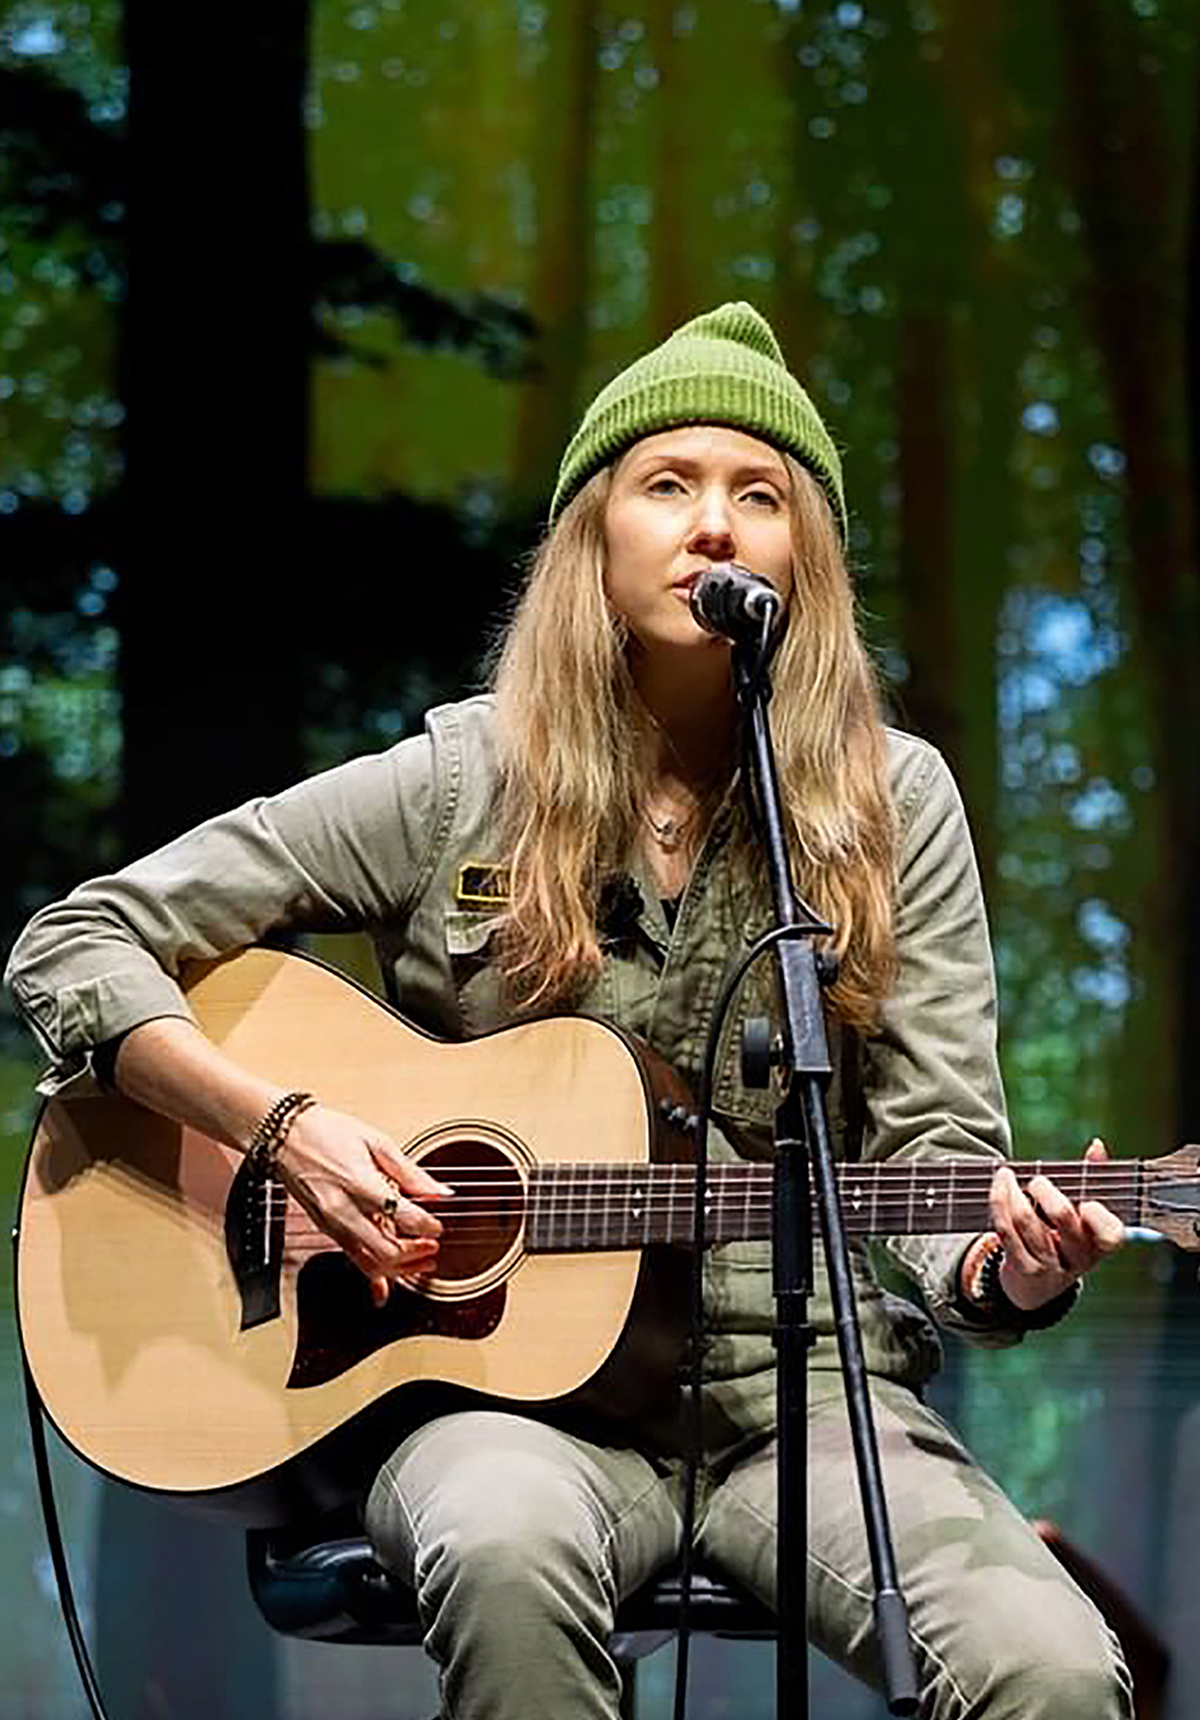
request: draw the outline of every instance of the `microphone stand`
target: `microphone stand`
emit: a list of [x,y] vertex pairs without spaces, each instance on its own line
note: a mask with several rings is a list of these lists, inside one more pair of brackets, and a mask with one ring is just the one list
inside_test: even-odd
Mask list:
[[777,1715],[805,1720],[808,1710],[806,1633],[807,1473],[807,1356],[817,1336],[807,1317],[812,1287],[812,1216],[809,1170],[813,1173],[875,1590],[874,1614],[890,1714],[916,1713],[917,1689],[904,1600],[899,1588],[830,1143],[825,1095],[831,1071],[813,936],[829,931],[796,896],[793,889],[773,744],[766,715],[771,689],[766,670],[774,615],[766,615],[760,644],[735,642],[732,657],[735,692],[746,719],[748,759],[778,926],[797,929],[775,945],[784,1011],[782,1062],[786,1089],[775,1115],[773,1251],[776,1310],[778,1438],[778,1596]]

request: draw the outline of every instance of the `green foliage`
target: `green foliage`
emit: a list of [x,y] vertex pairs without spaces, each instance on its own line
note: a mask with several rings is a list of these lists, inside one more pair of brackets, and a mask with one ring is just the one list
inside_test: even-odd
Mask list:
[[1000,1480],[1018,1508],[1028,1516],[1066,1517],[1085,1540],[1095,1536],[1097,1515],[1080,1494],[1063,1456],[1077,1447],[1090,1419],[1102,1412],[1107,1384],[1095,1364],[1093,1336],[1076,1330],[1047,1336],[1034,1348],[1027,1345],[1006,1352],[977,1354],[971,1358],[961,1420],[964,1439],[982,1466]]
[[8,6],[0,34],[0,372],[0,518],[22,498],[51,497],[74,513],[111,487],[121,470],[116,434],[122,416],[115,389],[115,314],[122,287],[116,234],[124,210],[119,137],[125,101],[121,68],[114,58],[119,7],[105,2],[89,7],[24,3]]
[[[113,814],[119,790],[120,720],[114,678],[117,635],[104,613],[116,578],[108,567],[98,564],[81,584],[73,609],[38,612],[18,604],[9,609],[0,641],[0,947],[7,949],[24,919],[50,895],[71,888],[83,869],[104,870],[118,861],[119,847]],[[28,839],[36,827],[36,844]]]

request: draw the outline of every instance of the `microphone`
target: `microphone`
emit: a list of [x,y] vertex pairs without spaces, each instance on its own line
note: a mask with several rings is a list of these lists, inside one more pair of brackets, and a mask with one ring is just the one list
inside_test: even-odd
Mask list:
[[706,631],[740,643],[746,642],[757,644],[762,636],[764,621],[769,621],[772,627],[778,622],[782,609],[780,595],[768,581],[736,563],[720,563],[711,566],[698,575],[691,588],[689,599],[691,612],[698,625]]

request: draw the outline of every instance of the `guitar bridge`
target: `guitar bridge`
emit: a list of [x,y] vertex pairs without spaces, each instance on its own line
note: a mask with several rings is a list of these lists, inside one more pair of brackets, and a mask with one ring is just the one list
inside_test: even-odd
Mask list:
[[245,1331],[280,1316],[280,1277],[283,1254],[287,1195],[278,1177],[257,1173],[245,1159],[233,1179],[225,1211],[225,1235],[227,1254],[240,1297],[242,1313],[240,1330]]

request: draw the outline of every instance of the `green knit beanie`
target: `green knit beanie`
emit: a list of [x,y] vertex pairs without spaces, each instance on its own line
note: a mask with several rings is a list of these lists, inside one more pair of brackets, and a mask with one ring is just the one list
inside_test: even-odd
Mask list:
[[564,454],[550,511],[551,522],[584,483],[623,450],[647,435],[683,424],[715,424],[738,428],[792,455],[820,481],[845,540],[847,520],[839,455],[809,396],[787,369],[775,335],[766,320],[748,302],[727,303],[682,325],[659,346],[633,362],[597,393]]

